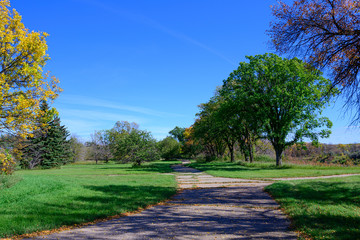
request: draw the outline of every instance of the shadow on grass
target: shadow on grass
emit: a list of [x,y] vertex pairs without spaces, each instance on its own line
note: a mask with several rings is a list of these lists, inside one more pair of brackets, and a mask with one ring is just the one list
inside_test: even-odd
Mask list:
[[309,182],[290,183],[280,182],[266,187],[266,191],[270,192],[281,204],[291,216],[295,227],[299,230],[304,230],[315,238],[326,237],[323,239],[359,239],[360,233],[360,215],[358,211],[360,204],[360,181],[343,182],[309,181]]
[[119,166],[115,166],[103,167],[97,168],[100,169],[112,170],[119,169],[117,170],[122,169],[120,170],[135,172],[133,171],[140,172],[148,172],[165,173],[169,173],[173,172],[173,171],[170,166],[172,164],[166,163],[150,163],[150,164],[138,166],[121,166],[119,163]]
[[[104,218],[122,213],[136,210],[140,208],[160,202],[170,197],[176,193],[176,187],[140,186],[116,185],[95,186],[95,185],[84,186],[86,190],[87,194],[83,196],[79,194],[76,196],[65,196],[57,201],[44,202],[35,200],[22,211],[20,216],[17,209],[6,209],[6,211],[0,213],[0,218],[9,219],[9,224],[11,219],[16,218],[16,224],[7,225],[0,226],[0,230],[4,235],[0,235],[0,237],[8,237],[17,234],[22,234],[42,230],[54,229],[66,225],[72,225],[86,222],[90,222],[96,219]],[[22,228],[26,225],[26,229]]]

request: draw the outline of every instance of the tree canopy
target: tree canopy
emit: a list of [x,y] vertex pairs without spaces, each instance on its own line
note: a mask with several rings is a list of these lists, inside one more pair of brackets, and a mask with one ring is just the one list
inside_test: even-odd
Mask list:
[[16,134],[25,137],[37,128],[36,121],[43,113],[40,108],[41,101],[54,100],[61,89],[57,86],[58,80],[54,77],[49,78],[48,74],[43,72],[43,68],[48,60],[46,39],[47,33],[31,31],[25,27],[19,14],[15,9],[11,11],[9,1],[5,0],[0,0],[0,94],[0,133],[7,133]]
[[248,113],[244,111],[238,114],[247,114],[244,116],[252,116],[249,121],[253,124],[257,121],[256,125],[259,129],[258,133],[263,138],[267,138],[272,144],[276,153],[277,165],[281,165],[281,156],[283,151],[286,147],[303,140],[307,138],[316,143],[319,137],[328,137],[331,132],[325,128],[330,128],[332,124],[328,118],[319,116],[329,99],[327,93],[330,91],[335,94],[335,89],[331,90],[331,85],[329,80],[322,77],[322,73],[296,58],[290,59],[282,58],[273,54],[266,54],[247,57],[249,63],[241,62],[239,68],[229,75],[231,76],[224,83],[224,88],[227,89],[229,84],[233,95],[241,97],[239,98],[235,97],[236,101],[245,101]]
[[[273,7],[273,14],[276,18],[271,24],[269,32],[271,38],[275,49],[281,53],[289,53],[301,56],[314,67],[321,68],[326,67],[332,74],[333,85],[341,87],[348,97],[348,106],[355,104],[360,108],[359,78],[360,64],[360,1],[356,0],[298,0],[289,5],[281,1]],[[360,121],[360,110],[357,117]]]

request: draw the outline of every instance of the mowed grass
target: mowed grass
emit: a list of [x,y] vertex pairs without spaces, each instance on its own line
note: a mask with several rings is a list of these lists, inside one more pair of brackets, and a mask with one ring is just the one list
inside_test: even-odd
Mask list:
[[332,239],[336,240],[347,239],[360,239],[360,176],[352,176],[352,177],[317,180],[307,180],[287,181],[277,182],[265,188],[276,200],[291,218],[293,227],[297,230],[309,236],[313,239]]
[[11,188],[0,190],[0,238],[43,230],[58,228],[65,225],[72,225],[87,222],[106,217],[139,209],[166,199],[175,194],[177,185],[173,175],[160,174],[173,171],[169,166],[177,162],[157,162],[145,164],[143,168],[134,168],[129,164],[76,165],[63,166],[62,169],[19,171],[14,174],[23,179]]
[[280,167],[276,167],[274,163],[242,163],[220,162],[198,163],[195,162],[188,165],[189,166],[206,172],[214,176],[234,178],[254,179],[275,178],[318,176],[334,175],[345,174],[360,174],[360,167],[327,166],[299,165],[285,165]]

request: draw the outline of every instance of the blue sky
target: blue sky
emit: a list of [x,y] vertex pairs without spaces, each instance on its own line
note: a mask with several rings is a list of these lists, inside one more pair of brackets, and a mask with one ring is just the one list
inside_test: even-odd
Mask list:
[[[165,137],[174,126],[187,127],[193,123],[198,104],[208,101],[217,86],[237,67],[238,63],[245,60],[244,56],[273,52],[268,43],[269,39],[265,33],[272,18],[270,4],[276,4],[275,0],[254,0],[250,1],[230,0],[175,0],[171,1],[149,0],[67,0],[55,1],[33,0],[12,0],[11,5],[22,15],[25,26],[30,29],[49,33],[48,42],[50,59],[46,68],[61,81],[60,85],[64,90],[54,104],[58,110],[62,121],[72,133],[86,140],[94,130],[110,129],[117,120],[136,121],[142,129],[148,129],[158,139]],[[321,142],[332,143],[350,143],[359,142],[359,129],[355,126],[349,127],[350,117],[343,115],[341,99],[337,103],[324,111],[334,124],[332,137]]]

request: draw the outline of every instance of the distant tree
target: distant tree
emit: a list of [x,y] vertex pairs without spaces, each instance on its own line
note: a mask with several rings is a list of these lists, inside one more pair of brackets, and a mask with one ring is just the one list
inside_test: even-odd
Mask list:
[[78,136],[74,135],[72,135],[69,140],[70,149],[72,157],[71,162],[81,161],[85,159],[85,146]]
[[[316,143],[319,137],[328,137],[331,132],[328,128],[330,128],[332,124],[328,118],[324,117],[319,117],[320,112],[328,102],[329,99],[327,94],[331,89],[330,81],[323,77],[321,72],[313,68],[296,58],[290,59],[284,59],[279,57],[274,54],[265,54],[252,57],[247,57],[249,63],[241,62],[237,70],[233,72],[228,80],[232,82],[233,92],[240,91],[242,95],[244,91],[247,93],[247,105],[250,112],[256,119],[261,119],[262,123],[262,137],[268,139],[272,144],[276,153],[276,165],[282,165],[281,155],[286,147],[302,141],[307,138]],[[331,93],[335,94],[336,90],[334,88]]]
[[117,152],[116,158],[123,162],[132,162],[134,166],[140,166],[142,162],[146,162],[151,161],[158,160],[160,157],[156,147],[156,141],[149,132],[141,130],[136,129],[127,134],[117,142],[117,148],[116,154]]
[[[280,0],[279,4],[273,7],[273,14],[275,17],[275,21],[271,23],[271,28],[269,33],[274,45],[275,49],[282,53],[290,53],[297,54],[304,57],[306,61],[315,67],[319,68],[328,67],[332,74],[333,85],[336,85],[346,92],[348,97],[348,106],[356,105],[360,109],[359,73],[360,67],[360,1],[356,0],[298,0],[289,5]],[[358,111],[357,120],[360,120],[360,111]]]
[[194,138],[198,143],[204,147],[205,152],[207,159],[211,160],[213,158],[217,157],[221,157],[224,155],[226,148],[226,144],[224,140],[224,134],[222,126],[224,125],[223,119],[219,119],[216,113],[217,113],[219,107],[219,103],[213,97],[209,102],[205,103],[199,105],[200,112],[196,114],[197,118],[193,126],[193,134]]
[[181,143],[184,143],[184,136],[185,128],[183,128],[176,126],[175,128],[170,131],[169,132],[169,133],[173,138],[177,140]]
[[[118,143],[122,141],[122,139],[128,135],[133,131],[135,131],[139,128],[138,124],[134,122],[122,121],[117,121],[112,129],[106,131],[106,141],[108,141],[110,151],[112,155],[112,156],[117,157],[121,156],[121,153],[118,152],[119,148],[118,147]],[[121,159],[116,159],[119,160]]]
[[184,134],[184,143],[181,147],[181,155],[184,157],[188,158],[192,158],[194,157],[203,151],[203,146],[198,143],[195,139],[193,126],[189,126],[191,127],[185,129]]
[[33,132],[38,128],[37,121],[42,114],[40,107],[41,102],[56,99],[58,92],[62,90],[57,86],[58,80],[54,77],[49,79],[47,74],[43,74],[43,69],[49,57],[46,53],[47,49],[46,38],[48,34],[28,30],[21,21],[21,17],[16,10],[10,10],[10,4],[8,0],[0,0],[0,93],[0,134],[7,133],[17,135],[24,138]]
[[92,158],[95,159],[96,163],[97,164],[99,160],[104,160],[106,164],[112,156],[110,149],[110,143],[108,133],[107,131],[96,131],[96,129],[92,135],[91,133],[91,142],[87,144],[90,148],[90,153]]
[[182,146],[178,141],[171,137],[167,137],[157,143],[157,147],[160,154],[160,156],[166,160],[174,159],[175,158],[179,158],[181,155],[181,146]]

